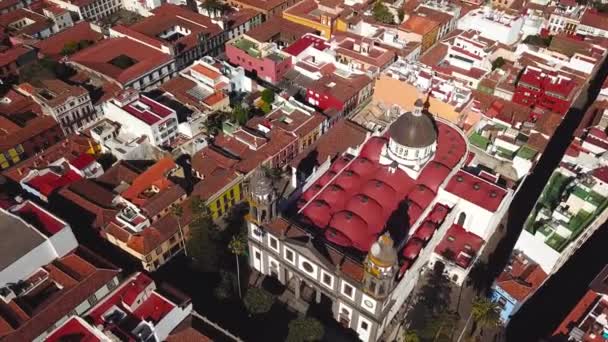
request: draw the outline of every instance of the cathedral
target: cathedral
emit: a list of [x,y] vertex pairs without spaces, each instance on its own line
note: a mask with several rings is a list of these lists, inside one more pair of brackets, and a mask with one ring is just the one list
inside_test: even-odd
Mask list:
[[[334,319],[346,327],[353,329],[362,341],[378,341],[387,338],[400,322],[406,302],[421,274],[430,267],[441,266],[448,277],[457,284],[461,284],[484,245],[506,211],[513,192],[500,186],[496,176],[471,164],[466,139],[457,127],[432,115],[423,100],[416,100],[413,111],[403,112],[382,132],[371,135],[360,145],[318,167],[313,175],[288,198],[280,199],[271,180],[261,171],[256,171],[250,182],[249,191],[250,213],[248,217],[248,230],[250,267],[265,276],[274,278],[286,286],[285,302],[303,312],[313,303],[329,303]],[[285,210],[278,212],[279,202]]]

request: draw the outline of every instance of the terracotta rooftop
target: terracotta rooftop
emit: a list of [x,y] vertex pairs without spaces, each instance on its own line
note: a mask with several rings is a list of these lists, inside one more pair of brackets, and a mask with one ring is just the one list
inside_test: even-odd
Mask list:
[[[146,17],[128,28],[140,33],[152,39],[157,40],[163,44],[178,44],[183,45],[183,49],[186,50],[193,48],[199,44],[199,35],[208,34],[210,39],[220,34],[222,30],[218,25],[212,22],[210,18],[192,11],[184,7],[171,4],[163,4],[152,11],[153,15]],[[185,35],[181,34],[176,34],[165,39],[160,36],[175,29],[175,27],[179,27],[183,30],[188,30],[189,34]]]
[[176,327],[166,339],[167,342],[211,342],[214,340],[208,336],[195,326],[198,325],[193,316],[189,316]]
[[423,54],[420,58],[420,63],[433,67],[440,63],[444,59],[447,54],[449,48],[446,44],[439,42],[441,43],[436,44]]
[[[173,171],[178,167],[170,156],[161,159],[151,166],[145,171],[134,178],[131,183],[131,186],[124,191],[121,196],[138,206],[146,205],[150,201],[162,194],[167,189],[173,188],[176,185],[168,179],[169,173]],[[153,188],[155,190],[149,190]]]
[[[22,8],[0,15],[0,26],[11,31],[11,33],[16,35],[21,34],[32,36],[46,30],[50,30],[54,24],[48,18],[40,14],[24,8]],[[25,21],[27,20],[28,24],[23,26],[14,26],[16,22]]]
[[608,32],[608,15],[600,13],[593,9],[589,8],[584,13],[580,19],[580,24],[600,29]]
[[[176,217],[172,214],[167,214],[156,221],[148,227],[144,228],[141,232],[137,233],[132,232],[128,228],[119,226],[116,222],[112,222],[104,228],[104,233],[108,234],[125,243],[127,247],[140,254],[147,255],[172,237],[178,232],[179,228]],[[192,219],[192,212],[190,206],[190,199],[179,204],[183,209],[183,215],[180,219],[180,223],[184,226],[188,225]]]
[[287,0],[238,0],[238,2],[257,9],[263,11],[270,11],[287,3]]
[[56,134],[59,139],[63,137],[62,131],[58,128],[58,124],[52,116],[43,115],[40,106],[32,100],[21,95],[11,90],[3,97],[10,99],[11,103],[0,103],[0,152],[14,147],[47,131],[55,129]]
[[300,168],[300,163],[313,157],[312,162],[317,165],[321,165],[329,158],[333,159],[344,152],[350,147],[353,148],[363,143],[370,131],[354,122],[349,120],[340,120],[313,144],[297,156],[291,161],[290,165],[296,168]]
[[474,260],[484,243],[483,239],[475,234],[466,230],[461,226],[457,224],[453,224],[448,230],[442,240],[435,248],[435,252],[443,257],[447,257],[448,253],[456,264],[466,269],[470,266],[472,260]]
[[432,20],[438,22],[442,25],[446,25],[447,24],[453,19],[452,15],[448,14],[448,13],[433,9],[428,7],[421,6],[416,9],[416,10],[415,14],[425,16],[428,18],[432,18]]
[[345,102],[358,94],[363,89],[374,82],[375,80],[364,74],[353,74],[347,77],[343,77],[333,73],[326,75],[315,81],[308,88],[320,94],[324,94],[331,95],[340,101]]
[[92,29],[91,24],[85,21],[77,23],[72,27],[66,29],[48,38],[41,40],[34,45],[41,53],[52,58],[58,59],[63,57],[61,52],[65,44],[74,42],[89,41],[97,42],[103,39],[103,34]]
[[[84,224],[86,214],[92,215],[93,219],[91,223],[92,228],[99,229],[103,227],[113,220],[118,211],[114,206],[112,202],[115,196],[112,192],[95,181],[88,179],[84,179],[73,183],[62,189],[57,193],[66,200],[74,204],[80,210],[84,211],[82,218]],[[69,215],[69,213],[64,213],[64,215]]]
[[[105,264],[100,264],[79,252],[70,254],[42,268],[48,273],[48,280],[44,281],[37,286],[35,291],[25,296],[30,298],[21,298],[8,303],[0,302],[0,321],[3,328],[0,332],[0,336],[9,341],[31,341],[47,330],[60,319],[76,309],[76,307],[89,298],[101,288],[110,282],[120,272],[112,266]],[[47,293],[43,298],[35,300],[35,294],[41,295]],[[22,303],[30,303],[24,307]]]
[[521,254],[513,257],[507,269],[501,273],[496,282],[497,286],[499,286],[513,298],[520,302],[524,300],[541,285],[548,275],[546,274],[539,265],[530,260],[525,255]]
[[[388,64],[396,59],[395,53],[391,50],[376,46],[372,41],[368,42],[366,38],[360,37],[355,38],[351,35],[347,36],[338,34],[333,36],[332,40],[338,44],[335,50],[336,53],[348,56],[351,58],[376,67],[381,68],[386,67]],[[369,44],[367,52],[362,52],[360,46],[365,43]]]
[[427,34],[431,32],[442,24],[440,22],[422,15],[413,14],[405,21],[400,25],[401,28],[418,34],[423,35]]
[[[306,26],[298,24],[277,16],[273,16],[258,26],[247,32],[246,35],[260,42],[269,42],[277,40],[284,40],[291,44],[291,41],[303,36],[308,33],[314,33],[315,30]],[[288,38],[286,40],[282,37]],[[291,37],[297,37],[294,39]]]
[[[140,77],[149,72],[166,64],[171,60],[171,56],[156,49],[135,41],[124,36],[123,38],[112,38],[103,40],[98,43],[71,56],[69,60],[108,77],[124,85]],[[125,56],[133,62],[133,65],[122,68],[111,63],[115,58],[126,58],[120,56]]]
[[53,108],[64,105],[69,100],[73,100],[74,97],[79,97],[89,93],[86,89],[80,86],[68,84],[58,79],[49,79],[47,80],[40,80],[41,87],[35,87],[28,83],[23,83],[18,86],[20,91],[35,96],[40,101]]
[[3,173],[6,177],[16,182],[20,181],[27,175],[30,170],[45,167],[63,157],[65,157],[68,161],[78,157],[83,153],[89,153],[95,145],[93,141],[85,137],[77,135],[71,135],[65,139],[51,146],[37,155],[29,158],[6,170]]

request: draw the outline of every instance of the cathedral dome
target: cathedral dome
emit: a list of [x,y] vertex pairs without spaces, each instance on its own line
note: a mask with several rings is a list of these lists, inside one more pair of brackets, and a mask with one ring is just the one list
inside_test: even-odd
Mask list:
[[254,172],[251,178],[250,186],[250,190],[253,197],[258,198],[265,198],[269,196],[274,192],[272,180],[268,177],[262,168],[257,168]]
[[433,145],[437,139],[437,133],[434,121],[428,114],[423,112],[423,103],[421,99],[418,99],[415,104],[415,108],[413,112],[407,112],[399,117],[390,127],[389,130],[390,138],[401,146],[413,148],[423,148]]

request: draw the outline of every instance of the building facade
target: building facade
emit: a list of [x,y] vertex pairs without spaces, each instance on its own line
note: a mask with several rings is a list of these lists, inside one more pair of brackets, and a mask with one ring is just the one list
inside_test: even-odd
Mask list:
[[255,73],[259,78],[267,82],[274,83],[279,82],[284,74],[293,68],[292,58],[278,49],[274,43],[260,43],[245,35],[230,42],[226,43],[226,55],[230,63],[241,66],[247,71]]
[[104,109],[104,116],[112,121],[119,122],[124,130],[136,136],[146,136],[149,143],[155,146],[162,146],[170,144],[177,137],[177,128],[178,122],[176,112],[172,109],[143,95],[139,95],[137,91],[128,90],[120,94],[115,98],[107,102]]
[[60,125],[64,133],[67,134],[78,132],[95,122],[98,118],[98,114],[93,107],[89,93],[85,88],[79,86],[71,85],[57,79],[41,81],[44,86],[39,88],[26,83],[19,86],[18,91],[25,95],[29,96],[42,107],[43,112],[53,117]]
[[[401,319],[398,315],[424,267],[438,267],[457,283],[461,283],[503,214],[511,193],[494,184],[483,183],[480,178],[457,171],[466,153],[466,143],[457,130],[443,122],[430,118],[420,99],[412,112],[403,113],[386,131],[368,137],[361,145],[349,147],[348,153],[320,165],[299,190],[282,205],[290,207],[287,212],[279,213],[277,192],[271,181],[259,173],[254,174],[247,193],[251,207],[248,219],[249,259],[251,268],[266,276],[275,278],[287,287],[282,297],[297,310],[305,311],[311,301],[322,302],[330,306],[334,319],[345,327],[353,329],[362,341],[379,341],[392,331]],[[400,209],[408,213],[399,227],[394,225],[386,226],[388,217],[403,196],[409,198],[410,206]],[[448,245],[455,225],[463,231],[456,245]],[[433,255],[447,256],[448,249],[454,257],[437,260]],[[292,217],[285,217],[291,209],[298,213]],[[435,166],[439,157],[446,164]],[[450,150],[450,159],[445,158],[446,148]]]

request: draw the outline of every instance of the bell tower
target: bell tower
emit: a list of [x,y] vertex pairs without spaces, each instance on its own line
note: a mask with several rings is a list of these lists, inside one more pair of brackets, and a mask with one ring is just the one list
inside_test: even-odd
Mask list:
[[250,208],[250,220],[259,226],[269,222],[271,220],[277,215],[277,195],[272,181],[261,168],[257,168],[251,177],[249,184],[250,184],[248,193]]
[[384,298],[389,294],[393,287],[397,265],[397,252],[394,246],[394,242],[388,232],[378,238],[378,239],[372,246],[364,262],[364,277],[363,281],[365,292],[370,295],[379,299]]

